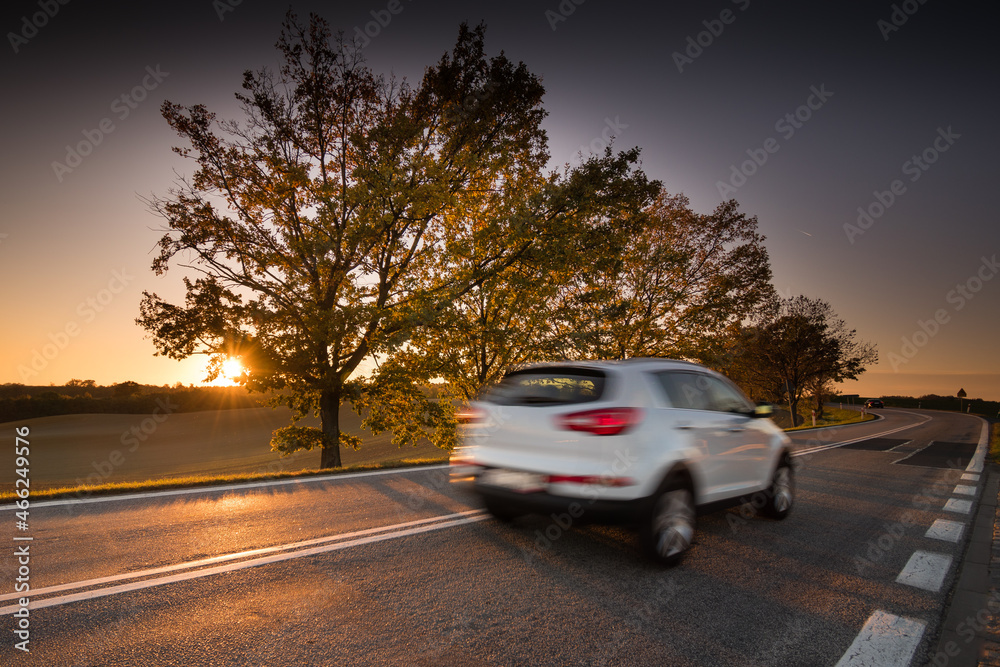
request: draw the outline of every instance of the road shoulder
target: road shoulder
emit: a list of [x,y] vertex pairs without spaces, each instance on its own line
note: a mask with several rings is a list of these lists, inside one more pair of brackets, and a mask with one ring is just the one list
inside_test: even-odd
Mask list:
[[1000,492],[1000,473],[994,465],[987,465],[982,473],[988,477],[972,525],[972,531],[954,589],[951,595],[938,639],[929,656],[928,665],[955,667],[1000,666],[1000,612],[1000,578],[1000,514],[998,510],[998,496]]

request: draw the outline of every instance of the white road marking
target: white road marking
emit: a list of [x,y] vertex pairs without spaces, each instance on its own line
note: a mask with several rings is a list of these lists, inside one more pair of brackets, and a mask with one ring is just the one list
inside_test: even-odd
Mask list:
[[950,498],[945,504],[943,508],[946,511],[963,514],[970,514],[972,507],[972,501],[968,500]]
[[903,667],[909,664],[927,626],[924,622],[894,615],[880,610],[871,615],[847,651],[837,663],[835,667]]
[[977,449],[972,459],[967,467],[966,472],[973,473],[982,473],[984,469],[984,464],[989,440],[990,424],[987,420],[980,418],[983,423],[980,439]]
[[896,582],[932,592],[939,592],[952,562],[952,556],[919,550],[913,553],[908,562],[896,579]]
[[[348,541],[314,547],[295,551],[272,554],[267,556],[214,567],[179,573],[168,576],[80,592],[75,594],[41,599],[32,598],[28,608],[32,610],[61,605],[73,602],[92,599],[183,581],[244,569],[277,562],[365,545],[387,540],[429,532],[490,519],[489,514],[479,514],[455,520],[414,527],[399,531],[367,536]],[[0,608],[0,616],[11,614],[21,608],[17,604]]]
[[[395,531],[411,527],[484,514],[486,510],[471,510],[463,512],[357,531],[292,543],[228,554],[144,570],[126,572],[121,574],[39,588],[31,588],[32,597],[68,590],[80,589],[118,581],[143,578],[165,573],[202,567],[209,565],[273,553],[286,552],[304,547]],[[21,598],[24,593],[10,593],[0,595],[0,601]]]
[[[904,667],[910,664],[927,626],[922,621],[900,617],[880,610],[873,613],[847,651],[838,662],[836,667]],[[928,586],[937,586],[927,590],[939,591],[952,561],[950,556],[917,551],[897,579],[912,585],[921,580]],[[989,434],[989,423],[983,419],[984,425],[976,452],[962,476],[963,480],[977,482],[983,470]],[[926,533],[926,537],[957,542],[964,530],[964,524],[938,519]],[[926,423],[929,417],[922,422],[879,434],[799,451],[792,455],[803,455],[893,433]],[[949,499],[944,506],[945,511],[967,514],[972,510],[972,500]]]
[[[260,488],[298,484],[304,484],[351,479],[372,476],[398,474],[416,471],[447,469],[449,464],[418,466],[371,471],[261,481],[215,486],[206,486],[139,493],[92,497],[94,498],[69,498],[45,501],[31,501],[31,508],[49,507],[129,500],[140,500],[158,497],[164,497],[247,489]],[[16,505],[12,504],[0,506],[0,511],[16,509]]]
[[925,537],[957,543],[964,531],[964,524],[958,522],[941,519],[936,519],[932,525],[925,534]]
[[[931,420],[931,417],[914,413],[905,412],[911,414],[921,417],[922,421],[914,424],[908,425],[882,432],[868,435],[850,440],[823,445],[818,446],[807,449],[798,450],[792,453],[792,457],[801,456],[847,445],[892,434],[922,425]],[[853,426],[858,424],[849,424],[848,426]]]
[[954,488],[953,493],[957,495],[962,495],[975,496],[977,489],[975,486],[962,485],[958,485]]

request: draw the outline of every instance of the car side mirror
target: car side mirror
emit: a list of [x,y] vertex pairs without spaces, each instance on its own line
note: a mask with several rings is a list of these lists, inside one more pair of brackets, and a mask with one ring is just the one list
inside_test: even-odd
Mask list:
[[768,418],[772,416],[774,411],[772,405],[768,403],[759,403],[754,409],[752,416],[758,418]]

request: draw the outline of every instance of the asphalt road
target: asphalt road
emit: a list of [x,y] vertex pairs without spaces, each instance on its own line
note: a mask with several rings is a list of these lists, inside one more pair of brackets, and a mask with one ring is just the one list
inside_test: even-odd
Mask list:
[[[28,531],[17,531],[14,510],[0,511],[7,548],[0,551],[1,665],[832,665],[856,655],[858,637],[880,612],[906,621],[913,648],[903,664],[923,665],[934,641],[969,531],[967,526],[957,543],[924,536],[937,519],[967,524],[970,515],[942,510],[958,485],[975,484],[961,479],[982,430],[982,420],[957,414],[885,409],[880,421],[797,434],[797,500],[792,515],[783,523],[755,517],[750,506],[700,517],[695,546],[679,568],[664,571],[642,560],[630,530],[597,526],[561,526],[551,518],[531,517],[506,525],[488,518],[468,490],[448,483],[446,469],[434,468],[108,499],[32,504]],[[18,563],[14,550],[30,544],[29,654],[16,649]],[[921,587],[896,581],[919,550],[951,559],[922,570],[932,580]]]

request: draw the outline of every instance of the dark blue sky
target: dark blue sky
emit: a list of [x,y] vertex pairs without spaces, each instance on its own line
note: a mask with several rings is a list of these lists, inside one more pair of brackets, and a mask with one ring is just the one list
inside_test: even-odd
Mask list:
[[[769,248],[778,292],[825,298],[862,338],[878,343],[882,362],[850,389],[866,393],[955,393],[961,384],[971,396],[1000,399],[1000,356],[996,355],[1000,284],[992,257],[1000,252],[1000,234],[993,195],[1000,136],[996,126],[998,57],[986,3],[765,3],[758,0],[675,3],[657,7],[632,2],[440,3],[400,0],[393,15],[387,2],[293,3],[303,19],[313,10],[350,35],[367,27],[372,41],[363,50],[374,70],[416,79],[453,44],[460,21],[487,22],[487,50],[524,62],[544,79],[552,167],[571,160],[581,147],[599,148],[612,132],[619,147],[641,146],[645,171],[706,213],[728,195],[759,220]],[[133,323],[142,289],[179,296],[180,272],[157,278],[148,270],[159,224],[137,197],[167,191],[175,169],[191,172],[168,151],[177,141],[158,112],[162,100],[206,106],[232,117],[243,70],[277,64],[275,44],[287,5],[204,0],[159,5],[36,1],[6,3],[0,18],[6,38],[1,48],[4,204],[0,231],[0,275],[4,288],[0,381],[61,384],[72,377],[163,383],[200,380],[200,360],[184,364],[152,357],[152,346]],[[66,150],[82,142],[95,144],[78,162]]]

